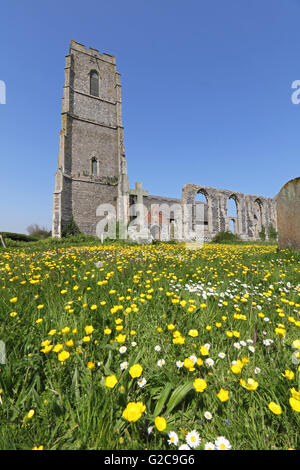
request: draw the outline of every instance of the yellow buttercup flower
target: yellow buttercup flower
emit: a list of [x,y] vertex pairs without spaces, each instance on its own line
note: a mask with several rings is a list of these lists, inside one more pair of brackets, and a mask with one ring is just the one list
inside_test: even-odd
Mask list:
[[156,428],[160,431],[164,431],[166,429],[167,425],[165,418],[158,416],[155,419],[155,424]]
[[286,333],[286,332],[285,328],[279,327],[280,328],[276,328],[275,331],[276,335],[280,337],[281,338],[285,337]]
[[89,335],[93,333],[94,329],[95,328],[91,325],[87,325],[87,327],[86,325],[84,329],[87,336],[88,335]]
[[28,412],[27,417],[29,419],[30,419],[34,416],[35,412],[36,411],[32,409]]
[[241,378],[240,380],[240,384],[246,389],[251,391],[256,390],[259,384],[254,379],[250,378],[247,379],[247,382]]
[[110,388],[114,388],[114,387],[118,382],[117,377],[116,379],[115,375],[110,376],[106,377],[105,384],[106,387]]
[[197,378],[193,383],[193,385],[196,391],[201,393],[207,388],[207,384],[205,380],[203,379]]
[[41,353],[42,352],[46,354],[50,352],[52,350],[53,346],[54,345],[48,344],[50,345],[46,345],[41,349]]
[[299,412],[300,412],[300,400],[297,399],[293,397],[290,397],[289,401],[290,405],[294,411]]
[[229,400],[229,391],[225,390],[226,389],[221,388],[217,395],[220,401],[225,402]]
[[115,339],[118,343],[122,343],[125,342],[126,338],[126,337],[125,333],[124,335],[120,333]]
[[140,377],[143,371],[143,367],[139,364],[134,364],[136,365],[131,366],[129,370],[129,374],[130,374],[132,378],[136,378]]
[[282,410],[280,405],[279,405],[274,402],[270,402],[268,406],[271,411],[275,414],[277,415],[282,414]]
[[300,340],[298,339],[296,340],[294,340],[292,344],[293,347],[297,349],[300,349]]
[[201,355],[205,356],[209,355],[209,349],[207,347],[203,346],[202,347],[201,345],[200,350]]
[[70,353],[67,351],[63,351],[58,354],[58,360],[63,363],[65,361],[70,357]]
[[300,400],[300,391],[296,391],[296,390],[294,387],[290,389],[290,390],[292,397],[298,400]]
[[179,344],[181,345],[185,343],[185,339],[181,336],[176,336],[178,337],[174,337],[172,341],[173,341],[173,344]]
[[238,362],[236,363],[231,366],[231,370],[234,374],[238,374],[241,373],[243,366],[244,365],[240,362]]
[[195,370],[194,363],[190,358],[186,358],[184,361],[184,367],[188,369],[189,371],[193,371]]
[[198,334],[198,330],[194,329],[190,329],[188,333],[189,336],[193,337],[197,337],[199,333]]
[[129,402],[126,407],[122,414],[123,417],[130,422],[135,422],[139,419],[140,419],[143,413],[146,409],[146,406],[141,402]]
[[292,380],[294,377],[294,372],[290,370],[288,370],[288,369],[284,371],[286,372],[281,374],[281,375],[289,380]]

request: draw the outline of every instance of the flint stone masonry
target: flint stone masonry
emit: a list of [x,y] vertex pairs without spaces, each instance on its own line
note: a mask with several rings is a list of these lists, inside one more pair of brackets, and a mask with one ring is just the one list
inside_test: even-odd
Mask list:
[[[188,184],[183,187],[181,201],[183,208],[186,204],[188,207],[195,206],[195,199],[197,194],[200,193],[204,195],[207,201],[204,213],[204,226],[202,230],[204,241],[210,241],[218,232],[230,231],[230,220],[234,220],[235,232],[244,241],[259,240],[259,234],[263,225],[267,229],[270,224],[277,228],[276,213],[276,204],[273,199],[260,196],[250,195],[228,190],[218,189],[206,186],[201,186],[192,184]],[[187,239],[197,239],[197,230],[194,229],[198,222],[194,219],[195,210],[184,217],[185,230],[184,231]],[[232,199],[236,202],[237,216],[233,217],[228,215],[228,199]]]
[[296,179],[291,180],[285,184],[275,198],[277,206],[278,241],[279,249],[293,249],[300,250],[300,177],[294,178]]
[[[97,214],[97,209],[100,204],[112,204],[118,218],[124,219],[128,218],[128,183],[127,168],[123,143],[123,129],[121,115],[121,87],[120,76],[116,69],[115,57],[105,54],[101,54],[94,48],[88,48],[72,40],[69,53],[66,57],[65,76],[62,104],[62,129],[60,133],[60,140],[58,162],[58,167],[55,178],[55,187],[53,199],[53,215],[52,232],[53,236],[60,237],[64,227],[73,216],[76,223],[83,233],[95,235],[97,224],[101,219]],[[93,96],[90,92],[90,75],[92,71],[96,71],[99,79],[99,96]],[[92,173],[92,158],[97,161],[97,174]]]
[[[65,61],[65,77],[62,102],[61,127],[59,138],[59,152],[53,200],[52,236],[61,237],[64,226],[73,217],[81,232],[99,236],[99,231],[106,214],[103,205],[111,206],[112,212],[108,217],[115,218],[124,226],[130,225],[130,236],[135,239],[148,241],[153,239],[166,240],[174,239],[184,241],[205,240],[210,241],[218,232],[230,230],[230,223],[234,223],[234,232],[244,240],[259,240],[259,233],[264,225],[266,231],[271,223],[277,229],[276,203],[274,199],[192,184],[183,186],[181,199],[151,195],[143,189],[141,183],[136,183],[136,188],[130,191],[129,187],[123,137],[121,87],[120,75],[116,70],[116,62],[115,57],[92,48],[87,49],[84,45],[72,40]],[[136,221],[137,211],[132,204],[141,203],[144,205],[144,221]],[[235,218],[228,215],[228,199],[232,199],[236,202],[237,214]],[[206,203],[197,201],[196,196],[199,192],[206,197]],[[297,236],[293,234],[286,243],[296,244]],[[295,207],[290,200],[288,207]]]

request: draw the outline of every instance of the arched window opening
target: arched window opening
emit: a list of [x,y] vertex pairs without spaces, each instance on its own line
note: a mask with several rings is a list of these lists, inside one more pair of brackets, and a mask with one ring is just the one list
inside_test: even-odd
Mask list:
[[159,225],[162,225],[163,221],[163,213],[161,210],[159,213]]
[[93,176],[97,176],[98,174],[98,167],[97,160],[96,158],[92,158],[91,163],[91,172]]
[[196,194],[193,209],[193,213],[192,217],[193,223],[193,230],[195,230],[198,226],[198,228],[202,227],[202,229],[206,226],[208,225],[207,214],[207,210],[208,200],[206,194],[202,191],[201,190]]
[[233,217],[237,218],[238,214],[237,213],[237,204],[236,200],[234,196],[231,196],[228,200],[228,211],[227,213],[228,217]]
[[93,70],[93,71],[90,72],[90,94],[97,97],[99,96],[99,77],[97,72]]
[[261,200],[260,199],[256,199],[254,202],[254,216],[255,226],[256,236],[258,236],[260,231],[261,231],[263,223],[262,217],[263,213],[263,209]]
[[230,219],[229,224],[229,228],[230,232],[235,233],[235,221],[232,219]]

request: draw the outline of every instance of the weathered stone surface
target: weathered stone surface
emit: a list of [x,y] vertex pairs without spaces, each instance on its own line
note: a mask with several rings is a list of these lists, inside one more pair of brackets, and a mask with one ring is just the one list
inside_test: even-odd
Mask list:
[[[83,233],[96,235],[97,223],[101,220],[97,214],[97,207],[101,204],[111,204],[115,210],[117,217],[126,218],[128,209],[128,181],[123,142],[123,130],[121,116],[121,89],[120,76],[116,69],[115,58],[107,54],[100,54],[96,49],[88,48],[72,40],[69,55],[66,56],[65,79],[62,104],[62,128],[60,136],[58,167],[55,179],[55,187],[53,201],[53,217],[52,232],[53,236],[60,237],[64,226],[73,216],[76,223]],[[95,70],[99,79],[99,96],[91,95],[90,80],[90,74]],[[93,169],[92,160],[96,161],[96,175]]]
[[300,250],[300,177],[298,177],[286,183],[275,198],[277,206],[278,243],[279,249],[293,249]]
[[[235,233],[244,241],[259,240],[259,233],[264,225],[267,233],[268,226],[272,224],[276,230],[277,225],[276,216],[276,204],[273,199],[260,196],[250,195],[238,192],[191,184],[188,184],[183,187],[181,200],[182,206],[186,205],[196,204],[195,197],[199,192],[205,195],[207,203],[204,213],[204,222],[206,222],[204,229],[204,241],[210,241],[217,233],[230,230],[230,221],[234,221]],[[185,219],[185,229],[186,239],[193,239],[197,238],[195,231],[196,220]],[[228,215],[228,199],[232,199],[236,202],[237,216],[233,217]]]
[[[104,210],[97,210],[101,204],[111,205],[115,214],[110,214],[110,218],[117,219],[124,228],[130,223],[129,237],[144,242],[154,239],[171,240],[210,241],[218,232],[230,230],[230,224],[234,225],[234,232],[244,240],[259,240],[259,233],[264,225],[266,231],[271,223],[277,229],[276,203],[273,199],[193,184],[183,186],[181,199],[171,198],[152,195],[142,189],[141,183],[137,183],[135,190],[129,190],[126,160],[123,142],[123,132],[121,108],[121,87],[120,76],[116,69],[115,57],[105,54],[71,40],[70,53],[66,56],[65,77],[62,104],[62,126],[59,138],[59,152],[53,199],[53,212],[52,235],[60,237],[64,227],[73,216],[76,223],[84,234],[99,235],[101,221],[105,217]],[[297,229],[299,235],[299,219],[294,215],[296,227],[293,236],[289,233],[289,240],[281,243],[295,244]],[[228,214],[228,199],[233,199],[236,204],[237,214],[234,218]],[[291,198],[283,207],[288,207],[286,214],[297,212]],[[206,203],[197,201],[196,197],[199,192],[206,197]],[[140,211],[132,205],[142,203],[145,207]],[[286,202],[290,190],[281,195]],[[142,213],[142,220],[137,220],[138,213]]]

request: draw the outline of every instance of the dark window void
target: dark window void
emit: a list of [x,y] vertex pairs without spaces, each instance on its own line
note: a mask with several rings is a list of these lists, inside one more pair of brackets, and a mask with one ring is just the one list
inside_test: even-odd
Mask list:
[[97,176],[97,162],[96,158],[93,158],[91,162],[91,171],[93,176]]
[[90,94],[94,96],[99,96],[99,77],[97,72],[95,71],[91,71],[90,76]]

